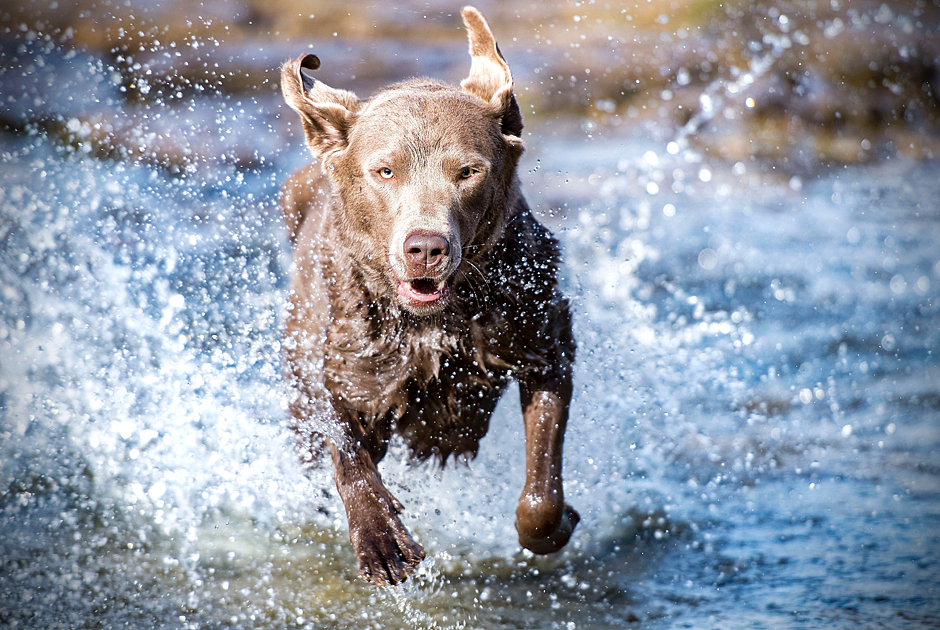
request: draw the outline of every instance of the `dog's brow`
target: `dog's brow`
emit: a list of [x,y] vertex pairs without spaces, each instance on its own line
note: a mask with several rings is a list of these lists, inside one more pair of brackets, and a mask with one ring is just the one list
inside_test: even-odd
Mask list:
[[456,168],[471,167],[486,170],[490,169],[491,163],[485,156],[475,153],[464,153],[445,155],[441,161],[442,166],[446,168]]

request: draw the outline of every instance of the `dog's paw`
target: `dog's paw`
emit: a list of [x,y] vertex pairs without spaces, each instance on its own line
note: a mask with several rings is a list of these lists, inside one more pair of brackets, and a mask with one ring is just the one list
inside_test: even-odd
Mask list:
[[395,585],[404,582],[425,556],[425,551],[411,536],[396,514],[401,511],[401,505],[396,501],[383,502],[384,509],[379,509],[369,515],[361,514],[357,522],[350,522],[350,538],[358,560],[360,578],[378,586]]
[[555,528],[546,534],[542,528],[534,528],[529,525],[524,527],[518,519],[516,524],[520,543],[523,547],[536,554],[547,554],[557,552],[567,544],[575,528],[580,520],[580,515],[569,504],[564,504],[560,520]]
[[425,556],[425,550],[413,540],[400,522],[390,523],[387,531],[360,532],[356,553],[359,565],[359,577],[375,585],[382,586],[399,584],[405,581]]

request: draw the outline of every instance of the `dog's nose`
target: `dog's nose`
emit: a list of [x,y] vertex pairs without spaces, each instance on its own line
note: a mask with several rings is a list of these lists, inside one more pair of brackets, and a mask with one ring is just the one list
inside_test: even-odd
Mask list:
[[417,267],[422,267],[429,269],[439,264],[449,253],[449,243],[444,237],[438,234],[414,233],[407,237],[404,243],[404,250],[405,256],[409,263]]

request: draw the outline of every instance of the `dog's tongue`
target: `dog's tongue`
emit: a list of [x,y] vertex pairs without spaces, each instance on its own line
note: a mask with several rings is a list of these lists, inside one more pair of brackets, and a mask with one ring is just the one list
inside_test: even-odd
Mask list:
[[410,281],[400,282],[398,286],[398,294],[405,298],[416,302],[429,303],[437,300],[441,298],[446,285],[439,289],[435,283],[429,279],[423,278]]

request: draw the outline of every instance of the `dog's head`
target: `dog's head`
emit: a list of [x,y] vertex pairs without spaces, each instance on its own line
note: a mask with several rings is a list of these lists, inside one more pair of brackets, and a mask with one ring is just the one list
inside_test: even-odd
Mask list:
[[287,103],[300,114],[308,144],[328,174],[339,202],[343,236],[357,261],[372,272],[406,309],[419,316],[439,312],[448,302],[452,287],[466,279],[501,235],[519,191],[514,171],[522,150],[522,119],[513,93],[511,73],[484,18],[475,8],[467,7],[461,12],[470,37],[471,72],[458,88],[429,80],[411,80],[382,90],[362,102],[353,93],[328,87],[306,74],[320,66],[319,58],[309,54],[286,63],[282,69],[282,89]]

